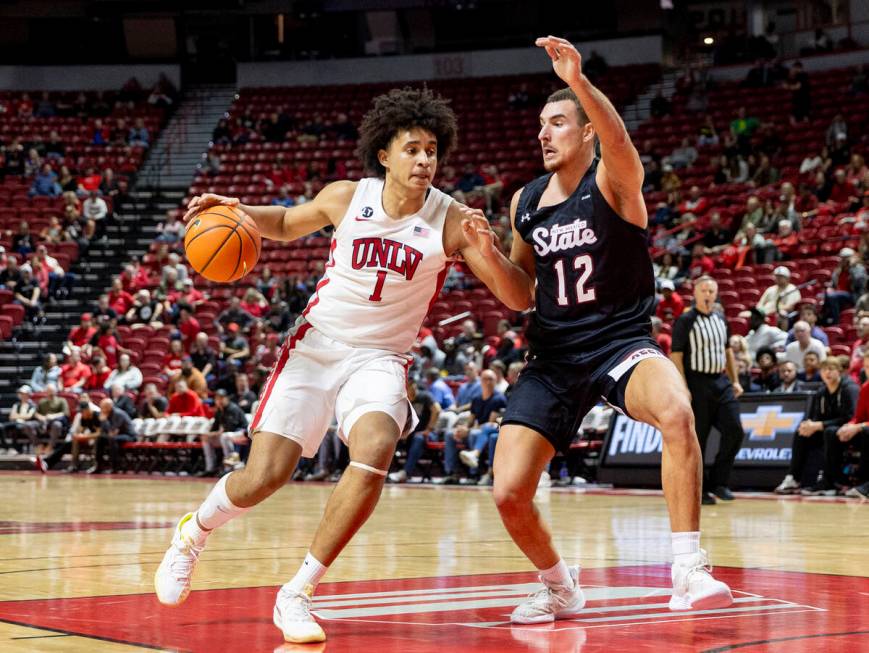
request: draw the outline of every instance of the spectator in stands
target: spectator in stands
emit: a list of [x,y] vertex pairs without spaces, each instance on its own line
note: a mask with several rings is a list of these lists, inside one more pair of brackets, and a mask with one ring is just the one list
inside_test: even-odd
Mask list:
[[189,355],[183,355],[181,362],[181,368],[170,377],[168,385],[168,392],[171,394],[179,382],[183,381],[188,389],[194,392],[200,397],[204,399],[208,397],[208,388],[206,380],[202,372],[197,369],[193,366],[192,359]]
[[97,322],[108,321],[113,321],[117,319],[118,313],[110,306],[108,293],[104,293],[98,297],[97,304],[93,312],[93,315]]
[[756,378],[756,383],[759,388],[758,391],[771,392],[781,383],[778,373],[777,355],[771,348],[764,348],[757,351],[756,357],[756,361],[759,372]]
[[159,329],[162,325],[161,318],[163,307],[161,303],[151,298],[150,292],[146,289],[142,289],[137,292],[131,307],[126,313],[125,318],[128,324],[134,329],[148,326]]
[[852,344],[848,372],[853,379],[858,382],[860,373],[863,369],[865,355],[869,353],[869,315],[865,315],[857,320],[857,327],[858,339]]
[[749,333],[746,339],[748,346],[749,355],[754,359],[761,350],[770,349],[778,351],[783,350],[786,343],[787,333],[778,328],[767,323],[765,315],[758,307],[752,307],[749,312]]
[[[15,255],[6,257],[6,265],[0,269],[0,288],[14,290],[20,284],[21,276],[20,268]],[[2,255],[5,255],[5,247],[4,250]]]
[[841,311],[846,308],[854,305],[856,299],[862,295],[866,286],[866,270],[858,254],[848,246],[839,251],[840,261],[831,274],[830,289],[826,292],[824,308],[831,324],[838,324]]
[[38,270],[38,276],[48,279],[45,290],[49,298],[67,297],[70,295],[76,280],[75,273],[65,271],[56,258],[49,255],[46,245],[39,245],[36,250],[36,254],[31,260],[31,264],[35,271]]
[[670,201],[675,198],[675,193],[681,188],[681,180],[674,170],[672,165],[665,163],[662,167],[662,173],[660,184],[661,191],[669,194],[668,201]]
[[[816,495],[833,496],[837,493],[836,483],[842,480],[842,449],[838,435],[840,428],[852,419],[855,413],[859,391],[858,386],[842,375],[842,369],[838,358],[832,357],[821,363],[821,375],[825,386],[817,394],[807,419],[800,426],[793,445],[792,462],[788,476],[779,487],[794,492],[803,480],[803,473],[809,450],[815,448],[825,448],[825,461],[824,470],[818,481],[800,491],[806,495]],[[844,432],[850,434],[852,429],[848,428]]]
[[148,130],[144,123],[144,119],[138,116],[135,120],[134,125],[130,130],[128,138],[128,142],[130,146],[148,148],[150,143],[150,135]]
[[691,260],[689,266],[690,277],[694,279],[704,275],[710,274],[714,269],[715,265],[711,258],[706,255],[704,247],[702,243],[696,243],[692,248]]
[[155,240],[171,244],[179,242],[183,237],[185,226],[178,218],[174,210],[167,211],[165,222],[160,223],[157,227],[158,235]]
[[29,194],[31,197],[36,196],[57,197],[62,193],[57,174],[53,171],[50,164],[46,163],[41,165],[40,171],[35,177],[30,189]]
[[[472,400],[471,409],[473,419],[467,427],[458,427],[453,436],[447,436],[445,455],[454,459],[456,450],[456,439],[464,437],[468,440],[468,448],[460,452],[459,456],[462,462],[470,468],[472,476],[476,476],[480,465],[480,456],[485,450],[488,454],[488,466],[491,470],[498,431],[500,415],[506,405],[506,399],[502,392],[496,391],[496,375],[493,370],[486,370],[481,373],[481,396]],[[479,480],[484,485],[492,483],[490,471]]]
[[729,337],[728,345],[732,352],[735,360],[740,361],[745,361],[750,368],[752,362],[746,338],[743,336],[734,334]]
[[840,139],[848,141],[848,125],[841,113],[837,113],[828,127],[825,134],[825,142],[828,148],[833,149],[838,145]]
[[272,199],[271,204],[286,207],[291,207],[296,204],[296,200],[290,193],[290,189],[287,184],[283,184],[279,188],[277,196]]
[[710,115],[707,115],[699,130],[697,142],[699,147],[714,146],[719,144],[719,137],[715,126],[714,121]]
[[233,361],[244,362],[250,355],[250,349],[247,341],[240,332],[239,324],[232,322],[227,325],[226,331],[223,335],[221,343],[221,357],[227,361]]
[[189,350],[197,334],[202,330],[199,322],[194,316],[192,306],[183,302],[177,303],[178,313],[177,329],[181,336],[183,346],[185,350]]
[[[45,157],[53,161],[64,158],[66,150],[65,144],[56,130],[50,130],[49,137],[45,144]],[[61,171],[62,171],[65,166],[61,166]]]
[[736,358],[737,376],[740,385],[745,393],[757,393],[763,391],[759,384],[754,381],[751,372],[751,364],[746,358]]
[[675,261],[675,258],[672,252],[666,251],[662,256],[660,262],[656,262],[653,267],[655,275],[658,280],[674,280],[678,275],[680,270]]
[[57,363],[57,356],[53,353],[49,353],[44,355],[41,365],[35,368],[30,378],[29,385],[35,392],[44,392],[48,383],[58,385],[61,373],[61,368]]
[[412,477],[417,464],[423,455],[426,441],[437,441],[436,428],[441,412],[441,405],[427,390],[419,390],[415,381],[409,379],[407,390],[408,399],[411,403],[418,418],[418,422],[413,432],[408,438],[406,463],[403,468],[388,475],[388,480],[394,483],[403,483]]
[[672,346],[672,337],[663,330],[664,323],[661,318],[654,316],[651,319],[651,335],[661,349],[665,356],[669,356]]
[[664,322],[670,324],[684,312],[684,301],[680,295],[675,292],[675,285],[670,279],[662,279],[659,284],[661,295],[656,308],[656,316]]
[[227,119],[221,118],[212,133],[212,137],[211,139],[213,144],[229,144],[232,139],[232,132]]
[[811,336],[811,327],[808,322],[801,320],[795,323],[793,330],[796,339],[785,347],[785,359],[792,361],[797,367],[799,373],[805,371],[805,355],[810,352],[816,354],[819,361],[824,361],[826,357],[826,349],[823,343]]
[[106,364],[104,356],[98,353],[92,357],[88,363],[91,373],[87,378],[82,389],[88,392],[95,391],[103,391],[107,380],[112,372],[111,368]]
[[[811,328],[811,337],[821,341],[825,347],[829,347],[829,339],[826,333],[821,328],[817,326],[818,318],[817,312],[813,304],[805,303],[800,306],[799,311],[798,319],[807,322]],[[789,344],[795,340],[795,335],[793,327],[788,333],[787,344]]]
[[249,287],[245,292],[244,296],[239,305],[241,309],[256,318],[263,318],[268,312],[270,307],[268,302],[264,296],[253,287]]
[[102,226],[108,215],[108,206],[104,199],[99,196],[99,190],[90,190],[82,206],[82,213],[85,219],[93,220],[97,226],[97,230],[101,235],[103,232]]
[[803,370],[797,372],[797,379],[807,383],[821,383],[820,366],[821,360],[819,354],[815,351],[807,351],[803,360]]
[[811,108],[811,93],[809,77],[807,73],[803,70],[802,62],[796,61],[788,72],[788,77],[784,84],[785,88],[791,91],[792,95],[792,110],[791,123],[794,124],[805,121],[808,119]]
[[473,163],[468,163],[464,165],[463,173],[458,181],[456,191],[452,194],[459,202],[466,202],[466,196],[478,188],[484,186],[484,179],[477,171]]
[[798,235],[794,230],[790,220],[785,219],[778,221],[778,231],[770,240],[775,249],[778,253],[778,258],[792,259],[796,253],[800,243]]
[[737,116],[730,122],[730,132],[736,140],[740,152],[745,153],[749,152],[751,148],[751,138],[755,132],[760,126],[760,122],[756,117],[748,116],[746,108],[743,106],[737,110]]
[[766,315],[788,315],[802,299],[800,292],[790,280],[791,276],[790,270],[784,266],[777,266],[773,272],[775,283],[764,291],[757,305],[758,309]]
[[61,366],[60,381],[60,388],[67,392],[81,392],[91,372],[90,366],[81,361],[80,349],[76,348],[72,348],[64,365]]
[[427,369],[425,374],[426,384],[426,391],[435,399],[442,409],[447,410],[451,409],[455,404],[455,398],[452,391],[445,381],[441,376],[438,368],[434,367]]
[[221,331],[231,323],[234,323],[242,329],[246,329],[254,319],[248,312],[242,309],[240,305],[241,301],[237,295],[230,298],[228,307],[217,316],[216,323]]
[[113,400],[115,408],[124,412],[132,419],[135,419],[138,415],[136,406],[128,391],[123,384],[117,382],[109,386],[110,394],[110,398]]
[[244,373],[239,373],[235,375],[235,386],[234,390],[231,394],[232,401],[240,407],[245,413],[249,413],[253,412],[253,407],[258,398],[256,393],[251,389],[248,375]]
[[16,443],[18,435],[34,432],[38,424],[35,419],[36,405],[32,400],[32,391],[29,385],[23,385],[17,389],[18,401],[12,405],[8,420],[0,425],[0,452],[6,454],[17,455],[18,451],[11,445]]
[[16,234],[12,236],[11,247],[12,251],[23,256],[29,255],[35,249],[35,242],[34,237],[30,231],[28,221],[21,220],[19,224],[18,230]]
[[24,307],[26,319],[32,323],[44,322],[44,318],[41,301],[42,292],[38,284],[33,277],[31,265],[25,264],[20,267],[21,278],[14,291],[14,301]]
[[185,355],[182,341],[178,338],[174,338],[170,340],[168,352],[163,356],[162,367],[163,374],[168,378],[173,377],[181,368],[181,364],[182,360]]
[[691,213],[699,216],[705,213],[709,205],[708,199],[703,196],[700,187],[694,184],[689,190],[688,196],[683,202],[678,205],[677,210],[681,213]]
[[654,96],[650,102],[650,113],[653,118],[661,118],[671,113],[672,109],[672,104],[669,99],[663,96],[662,92],[659,90],[657,94]]
[[123,147],[127,145],[127,138],[129,134],[129,129],[125,120],[119,118],[115,123],[114,127],[111,128],[109,137],[111,145],[117,147]]
[[754,186],[761,187],[773,184],[777,182],[780,175],[779,170],[772,165],[769,158],[766,154],[761,154],[759,160],[757,167],[755,168],[750,180]]
[[56,244],[70,240],[62,224],[57,216],[49,216],[49,224],[44,227],[40,232],[40,238],[44,243],[51,244]]
[[[24,173],[26,177],[30,177],[37,176],[46,172],[43,167],[43,160],[36,148],[30,147],[28,150],[25,160],[25,169]],[[50,165],[48,165],[47,172],[53,175]]]
[[103,146],[108,144],[110,139],[110,133],[108,127],[106,127],[100,118],[95,119],[92,127],[90,141],[92,145],[99,146]]
[[136,410],[143,419],[155,419],[165,417],[168,406],[168,400],[157,390],[157,386],[153,383],[149,383],[144,386],[141,399]]
[[842,168],[839,168],[834,171],[833,182],[830,188],[829,196],[829,200],[845,207],[847,209],[858,202],[858,192],[856,187],[848,180],[846,171]]
[[189,354],[195,368],[199,370],[207,380],[212,375],[216,368],[217,362],[217,356],[215,351],[209,346],[207,333],[200,331],[195,337],[189,349]]
[[117,383],[126,391],[137,391],[142,384],[143,380],[143,376],[139,368],[132,364],[129,354],[124,353],[119,356],[118,361],[118,367],[113,370],[106,381],[104,387],[108,390]]
[[75,474],[78,470],[82,444],[93,442],[98,437],[100,430],[100,422],[99,407],[92,402],[87,394],[82,394],[79,401],[77,412],[67,433],[65,440],[50,456],[45,459],[46,467],[50,469],[60,462],[64,454],[71,453],[71,463],[66,472]]
[[215,447],[220,446],[222,450],[224,459],[229,458],[234,453],[233,438],[243,436],[248,426],[247,419],[243,410],[231,400],[227,392],[222,389],[218,389],[215,394],[215,411],[210,431],[201,436],[205,461],[205,470],[196,476],[217,476],[219,472],[215,455]]
[[827,148],[823,148],[820,153],[811,154],[807,154],[802,161],[799,170],[799,175],[806,175],[815,173],[817,171],[824,172],[831,162],[828,155]]
[[177,380],[174,385],[174,392],[170,395],[167,413],[184,416],[205,416],[204,408],[200,396],[195,392],[188,388],[186,383],[183,378]]
[[[114,405],[113,399],[105,398],[100,403],[100,435],[96,438],[95,449],[95,464],[87,470],[87,474],[98,473],[112,473],[120,469],[121,451],[123,444],[134,441],[137,437],[132,422],[128,414]],[[103,468],[103,458],[107,449],[108,450],[109,468]]]
[[69,406],[66,400],[57,395],[57,387],[52,383],[48,383],[45,387],[46,396],[39,401],[33,417],[36,424],[32,426],[29,421],[23,429],[30,440],[31,450],[38,453],[36,450],[40,436],[48,435],[49,439],[48,450],[54,450],[56,443],[64,434],[69,424]]
[[784,361],[778,365],[778,374],[780,381],[779,385],[774,388],[772,392],[783,393],[789,393],[806,391],[803,386],[802,382],[797,379],[797,367],[792,361]]

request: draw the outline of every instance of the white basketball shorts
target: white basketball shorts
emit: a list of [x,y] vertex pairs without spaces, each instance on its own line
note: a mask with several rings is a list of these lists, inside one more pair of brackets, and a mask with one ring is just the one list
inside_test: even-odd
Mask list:
[[349,445],[349,436],[356,421],[368,412],[384,412],[393,417],[403,437],[416,427],[418,419],[407,397],[406,388],[408,357],[383,350],[354,347],[326,337],[306,321],[301,321],[290,332],[280,351],[279,357],[261,393],[260,402],[249,429],[251,436],[260,431],[273,432],[300,443],[303,457],[314,457],[334,417],[337,421],[339,437]]

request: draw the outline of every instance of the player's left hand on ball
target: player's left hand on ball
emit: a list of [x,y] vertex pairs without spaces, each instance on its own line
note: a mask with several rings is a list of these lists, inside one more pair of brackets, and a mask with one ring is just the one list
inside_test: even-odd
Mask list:
[[485,215],[481,210],[471,208],[463,205],[459,207],[465,217],[461,221],[462,230],[466,240],[470,245],[479,251],[481,255],[487,256],[494,252],[495,248],[495,235]]
[[240,202],[238,198],[233,198],[210,193],[206,193],[202,195],[193,197],[188,204],[188,209],[182,218],[182,222],[186,222],[192,215],[212,206],[219,205],[223,205],[233,207],[238,206]]
[[535,45],[544,48],[552,60],[555,73],[564,81],[569,84],[581,78],[581,56],[571,42],[565,39],[551,36],[536,38]]

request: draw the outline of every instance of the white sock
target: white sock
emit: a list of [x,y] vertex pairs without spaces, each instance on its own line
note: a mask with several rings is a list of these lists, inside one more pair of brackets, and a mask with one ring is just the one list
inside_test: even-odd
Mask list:
[[192,518],[186,522],[182,528],[182,534],[189,538],[198,546],[202,546],[212,530],[221,526],[230,520],[248,511],[250,508],[241,508],[232,503],[226,492],[227,479],[232,474],[227,474],[217,482]]
[[570,576],[568,567],[563,559],[559,559],[558,563],[548,569],[540,570],[540,577],[544,584],[549,587],[558,586],[571,588],[574,584],[573,580]]
[[686,560],[690,557],[700,552],[700,531],[695,532],[675,532],[671,533],[673,560],[674,564],[679,564]]
[[321,563],[308,551],[302,564],[294,577],[285,585],[291,589],[298,592],[304,592],[307,585],[312,585],[314,590],[329,569]]

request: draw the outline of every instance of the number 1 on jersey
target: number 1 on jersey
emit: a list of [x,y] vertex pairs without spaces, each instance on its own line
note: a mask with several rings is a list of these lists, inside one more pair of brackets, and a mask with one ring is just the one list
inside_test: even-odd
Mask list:
[[377,272],[377,280],[375,285],[374,292],[369,296],[369,300],[373,302],[380,302],[382,298],[382,291],[387,275],[387,271],[382,270]]
[[[591,255],[585,254],[576,256],[573,261],[573,265],[574,269],[580,271],[579,278],[576,283],[576,303],[580,304],[595,300],[596,296],[594,288],[586,288],[585,285],[593,270],[593,261]],[[555,262],[554,267],[557,273],[558,281],[558,295],[557,300],[559,306],[568,306],[570,302],[566,289],[565,259],[561,258]]]

